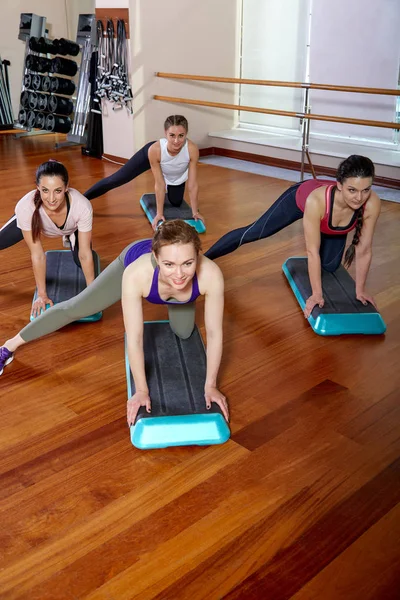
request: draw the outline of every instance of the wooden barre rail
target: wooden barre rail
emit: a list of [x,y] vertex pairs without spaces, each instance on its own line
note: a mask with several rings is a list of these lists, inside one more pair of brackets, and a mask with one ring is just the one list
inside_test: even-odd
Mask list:
[[152,97],[156,100],[179,103],[211,107],[244,111],[283,116],[295,117],[303,119],[315,120],[344,123],[394,129],[400,129],[400,123],[369,120],[354,119],[343,117],[330,116],[279,110],[261,108],[231,104],[212,102],[182,98],[155,95]]
[[287,82],[268,80],[259,80],[239,78],[218,77],[197,75],[179,74],[160,72],[156,72],[156,77],[202,81],[228,83],[232,83],[269,86],[278,87],[287,87],[305,89],[317,89],[329,91],[350,92],[357,93],[376,94],[394,96],[400,96],[400,90],[379,88],[370,88],[346,86],[338,86],[326,84],[305,83],[297,82]]

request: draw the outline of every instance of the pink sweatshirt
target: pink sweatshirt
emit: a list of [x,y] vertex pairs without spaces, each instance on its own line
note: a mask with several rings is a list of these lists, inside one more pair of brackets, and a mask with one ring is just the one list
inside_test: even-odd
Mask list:
[[[70,201],[70,210],[64,227],[61,229],[52,221],[45,211],[42,204],[39,210],[42,226],[42,234],[47,237],[61,237],[65,235],[70,235],[77,230],[81,232],[88,232],[92,230],[93,212],[91,202],[78,191],[73,188],[68,188],[68,192]],[[17,226],[24,231],[31,231],[31,226],[32,216],[35,210],[33,198],[35,194],[35,190],[26,194],[17,204],[15,210],[17,221]]]

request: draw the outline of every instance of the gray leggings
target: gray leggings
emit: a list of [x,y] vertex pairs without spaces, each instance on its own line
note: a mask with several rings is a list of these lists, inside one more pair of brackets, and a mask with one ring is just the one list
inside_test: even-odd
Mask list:
[[[75,321],[103,310],[121,299],[122,285],[122,280],[124,269],[124,259],[127,252],[137,242],[133,242],[123,250],[119,256],[86,288],[79,294],[69,300],[59,303],[48,309],[20,331],[20,335],[25,342],[29,342],[55,331]],[[194,328],[195,312],[195,302],[184,304],[168,304],[169,319],[171,328],[178,337],[185,339],[190,336]]]

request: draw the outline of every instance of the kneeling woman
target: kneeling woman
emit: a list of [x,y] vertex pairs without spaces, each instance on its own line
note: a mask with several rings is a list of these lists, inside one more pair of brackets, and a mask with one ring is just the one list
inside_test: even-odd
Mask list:
[[85,192],[85,195],[90,201],[117,187],[124,185],[146,171],[151,169],[154,177],[157,214],[152,221],[153,230],[161,220],[165,220],[163,213],[165,194],[172,206],[179,207],[183,203],[186,182],[187,180],[189,196],[193,219],[205,221],[199,211],[198,200],[197,166],[199,151],[196,145],[187,137],[188,131],[188,123],[185,117],[181,115],[171,115],[164,122],[165,137],[148,143],[133,155],[128,162],[112,175],[98,182]]
[[75,263],[82,269],[87,285],[93,282],[95,276],[93,257],[91,248],[93,211],[91,204],[79,191],[68,187],[68,172],[63,164],[52,160],[41,164],[36,171],[36,181],[37,189],[26,194],[16,205],[16,222],[30,251],[33,269],[37,290],[37,298],[32,307],[32,315],[36,317],[48,305],[53,306],[53,301],[47,296],[46,283],[46,259],[40,236],[51,237],[62,237],[69,242]]
[[168,305],[170,324],[175,334],[182,338],[189,337],[194,327],[195,301],[199,295],[205,295],[205,323],[207,339],[207,364],[205,388],[205,401],[208,409],[213,401],[219,405],[224,415],[228,420],[228,409],[226,399],[217,388],[217,378],[222,352],[222,330],[224,295],[224,284],[222,274],[218,266],[200,254],[201,244],[196,230],[183,221],[173,220],[165,223],[157,229],[152,239],[138,241],[131,244],[84,290],[72,299],[55,305],[34,320],[0,348],[0,375],[5,365],[13,360],[13,353],[22,345],[37,339],[81,318],[101,311],[121,299],[128,346],[128,354],[136,389],[135,395],[128,401],[127,412],[128,424],[132,424],[140,406],[145,406],[150,411],[150,401],[144,366],[142,297],[152,303]]
[[311,180],[295,184],[285,191],[263,215],[253,223],[225,234],[205,254],[208,258],[214,259],[232,252],[244,244],[271,236],[302,217],[308,258],[308,269],[312,294],[307,300],[304,312],[306,319],[310,315],[315,305],[324,306],[324,299],[322,293],[321,268],[333,272],[339,268],[344,252],[347,234],[354,229],[353,240],[345,254],[345,266],[349,266],[356,255],[356,298],[365,305],[368,301],[376,307],[374,299],[366,293],[365,286],[372,256],[372,242],[375,226],[380,213],[380,198],[371,190],[374,174],[374,166],[370,159],[362,156],[352,155],[339,165],[336,176],[336,183],[325,180]]

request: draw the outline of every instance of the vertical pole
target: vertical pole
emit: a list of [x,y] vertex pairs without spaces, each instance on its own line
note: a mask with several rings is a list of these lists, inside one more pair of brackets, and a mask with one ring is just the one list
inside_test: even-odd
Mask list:
[[[305,156],[308,145],[308,138],[307,133],[309,129],[309,122],[308,124],[309,119],[303,118],[302,121],[302,141],[301,164],[301,175],[300,180],[303,181],[304,179],[304,168]],[[308,104],[309,98],[309,87],[306,87],[305,91],[304,100],[304,108],[303,110],[304,114],[309,113],[310,108]]]

